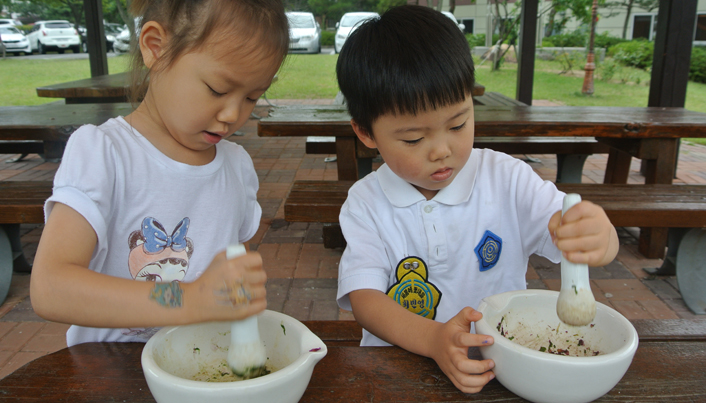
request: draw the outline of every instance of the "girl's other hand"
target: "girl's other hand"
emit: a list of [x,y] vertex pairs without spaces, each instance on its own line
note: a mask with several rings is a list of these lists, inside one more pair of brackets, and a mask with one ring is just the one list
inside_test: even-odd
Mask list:
[[495,363],[491,360],[473,360],[468,358],[468,348],[475,346],[485,346],[493,344],[493,338],[489,336],[470,333],[470,324],[481,319],[483,314],[467,306],[453,318],[435,329],[437,334],[431,339],[439,342],[432,350],[432,357],[457,388],[465,393],[478,393],[491,380],[495,377],[491,370]]

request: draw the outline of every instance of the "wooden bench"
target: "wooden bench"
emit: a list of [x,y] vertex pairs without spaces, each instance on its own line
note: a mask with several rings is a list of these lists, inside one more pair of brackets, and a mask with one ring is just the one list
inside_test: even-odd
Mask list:
[[43,208],[45,200],[52,194],[52,181],[1,181],[0,186],[0,305],[4,301],[10,286],[13,271],[20,272],[30,272],[31,268],[23,253],[20,238],[20,224],[39,224],[44,223],[44,213]]
[[526,106],[526,104],[522,102],[512,98],[506,96],[500,93],[496,92],[484,92],[483,94],[473,97],[474,105],[504,106]]
[[[557,184],[558,188],[564,192],[581,194],[583,199],[591,201],[603,207],[612,223],[617,227],[642,227],[641,231],[649,231],[651,227],[670,227],[670,235],[668,252],[663,265],[656,274],[675,274],[681,270],[690,273],[706,270],[703,250],[706,246],[706,232],[700,229],[706,227],[706,186],[694,185],[667,185],[661,184],[647,185],[591,184]],[[346,199],[348,190],[354,181],[308,181],[295,181],[285,203],[285,220],[296,222],[324,222],[323,236],[325,248],[345,247],[345,241],[338,225],[339,210]],[[696,312],[705,313],[706,301],[705,294],[701,288],[699,302],[691,303],[690,308]],[[681,241],[689,237],[690,241],[688,245]],[[685,302],[690,297],[685,294]],[[700,304],[701,308],[691,306]]]

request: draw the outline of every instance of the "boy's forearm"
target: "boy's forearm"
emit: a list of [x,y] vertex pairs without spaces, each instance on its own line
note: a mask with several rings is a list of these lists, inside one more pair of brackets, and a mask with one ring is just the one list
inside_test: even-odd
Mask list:
[[441,323],[420,316],[406,310],[385,294],[377,290],[365,289],[354,291],[350,294],[351,303],[356,320],[367,330],[387,342],[419,355],[431,357],[431,347],[435,341],[433,333]]

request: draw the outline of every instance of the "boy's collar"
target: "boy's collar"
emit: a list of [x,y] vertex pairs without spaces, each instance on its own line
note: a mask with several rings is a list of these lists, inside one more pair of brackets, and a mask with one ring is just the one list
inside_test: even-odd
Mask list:
[[[474,186],[479,160],[478,153],[474,150],[471,154],[466,164],[454,179],[450,185],[442,189],[436,194],[432,200],[448,205],[456,205],[469,200]],[[421,201],[426,201],[426,199],[412,184],[397,176],[385,163],[376,170],[378,180],[384,193],[392,205],[396,207],[407,207]]]

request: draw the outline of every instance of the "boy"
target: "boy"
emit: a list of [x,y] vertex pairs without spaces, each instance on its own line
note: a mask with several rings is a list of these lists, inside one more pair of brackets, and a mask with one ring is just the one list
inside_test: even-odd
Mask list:
[[470,333],[471,323],[482,318],[474,309],[483,297],[507,291],[526,288],[525,277],[529,255],[536,253],[558,263],[562,252],[572,261],[597,266],[608,264],[617,254],[619,240],[603,209],[585,200],[571,209],[561,220],[562,195],[551,182],[543,181],[528,165],[503,153],[473,148],[474,114],[471,92],[474,82],[474,68],[467,41],[452,21],[437,11],[421,6],[400,6],[360,26],[346,41],[337,63],[338,82],[349,109],[355,134],[368,147],[377,148],[386,164],[352,186],[339,218],[347,245],[339,264],[338,306],[353,311],[356,319],[365,329],[361,346],[394,345],[433,359],[462,392],[475,393],[494,377],[492,360],[475,361],[467,358],[468,347],[492,344],[492,337]]

